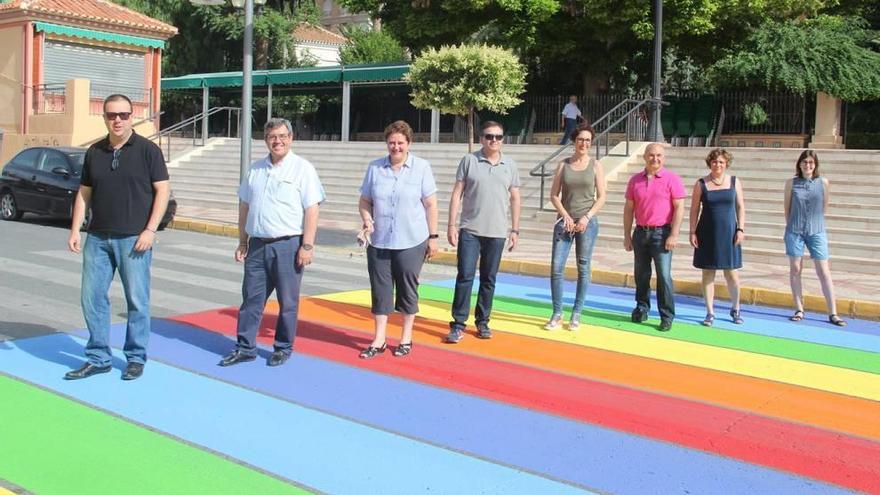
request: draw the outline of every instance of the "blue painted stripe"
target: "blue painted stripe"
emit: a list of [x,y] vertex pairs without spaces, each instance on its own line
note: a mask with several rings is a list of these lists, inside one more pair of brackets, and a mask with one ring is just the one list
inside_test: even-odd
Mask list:
[[[820,319],[817,325],[810,319],[797,323],[788,320],[789,312],[763,306],[743,305],[742,310],[746,325],[737,325],[727,320],[716,311],[715,327],[733,331],[761,335],[874,352],[880,352],[880,324],[863,320],[851,320],[847,328],[867,327],[872,331],[845,331],[824,322],[825,316],[808,314],[808,318]],[[551,300],[547,279],[499,274],[496,284],[495,295],[550,304]],[[626,314],[632,311],[634,290],[591,284],[585,303],[587,308]],[[699,324],[705,317],[705,307],[701,299],[689,296],[676,296],[676,320]],[[569,307],[573,302],[574,282],[566,282],[564,303]],[[454,288],[455,280],[443,280],[427,283],[436,287]]]
[[[514,466],[596,490],[622,494],[663,493],[681,492],[682,486],[694,493],[712,493],[720,480],[736,480],[725,493],[749,493],[762,492],[793,493],[826,492],[832,488],[812,480],[670,444],[528,410],[355,368],[297,353],[281,372],[258,363],[229,368],[216,367],[218,356],[230,349],[231,343],[226,337],[173,322],[155,321],[151,354],[164,361],[300,404],[341,416],[355,418],[370,425],[507,465]],[[279,376],[293,376],[295,380],[278,380]],[[124,332],[118,331],[113,334],[119,340]],[[477,493],[475,486],[466,493]]]
[[[143,378],[133,382],[122,382],[116,372],[75,382],[64,382],[61,376],[81,361],[72,357],[82,353],[84,341],[64,334],[54,334],[36,338],[7,342],[0,350],[0,371],[115,413],[145,425],[241,460],[314,489],[335,494],[392,493],[584,493],[576,488],[527,473],[412,440],[156,362],[150,362]],[[293,391],[303,385],[295,367],[283,367],[263,374],[262,378],[282,383],[284,388]],[[219,357],[194,347],[166,340],[165,345],[200,353],[198,357],[180,353],[178,357],[186,362]],[[319,385],[326,381],[326,376],[314,377]],[[124,334],[124,328],[116,326],[113,333]],[[242,371],[236,368],[226,374],[233,375]],[[71,446],[71,452],[88,445]]]

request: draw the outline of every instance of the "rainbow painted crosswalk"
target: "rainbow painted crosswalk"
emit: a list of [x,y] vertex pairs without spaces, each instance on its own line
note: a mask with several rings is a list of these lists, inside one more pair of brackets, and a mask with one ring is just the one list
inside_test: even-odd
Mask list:
[[[457,345],[444,345],[453,281],[424,284],[412,355],[400,360],[387,353],[366,362],[356,356],[373,336],[368,291],[354,291],[302,299],[295,356],[282,368],[267,368],[260,360],[226,369],[215,364],[232,346],[237,310],[229,308],[154,321],[150,361],[143,379],[123,383],[116,372],[76,382],[62,381],[64,372],[81,364],[84,331],[0,343],[0,479],[38,494],[238,494],[331,493],[335,494],[608,493],[880,493],[880,324],[854,320],[844,331],[824,323],[818,315],[794,324],[780,310],[747,307],[743,327],[719,319],[711,330],[698,325],[704,313],[698,300],[681,298],[675,327],[668,334],[629,321],[631,290],[592,286],[580,331],[542,330],[550,310],[547,280],[501,274],[491,323],[496,335],[486,342],[470,335]],[[261,356],[269,356],[274,315],[264,319]],[[114,345],[120,347],[125,328],[114,328]]]

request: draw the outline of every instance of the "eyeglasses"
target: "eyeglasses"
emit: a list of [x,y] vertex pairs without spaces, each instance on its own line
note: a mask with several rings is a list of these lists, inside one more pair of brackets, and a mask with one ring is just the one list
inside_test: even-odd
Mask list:
[[121,148],[117,148],[113,150],[113,158],[111,164],[111,171],[114,171],[118,169],[119,165],[119,157],[121,154]]
[[290,138],[290,134],[285,133],[287,134],[278,134],[268,135],[266,136],[266,140],[271,142],[274,141],[284,141]]
[[105,118],[109,121],[115,121],[117,117],[123,121],[128,121],[131,116],[132,112],[105,112]]
[[488,141],[502,141],[505,135],[501,134],[488,134],[488,133],[483,135],[483,138]]

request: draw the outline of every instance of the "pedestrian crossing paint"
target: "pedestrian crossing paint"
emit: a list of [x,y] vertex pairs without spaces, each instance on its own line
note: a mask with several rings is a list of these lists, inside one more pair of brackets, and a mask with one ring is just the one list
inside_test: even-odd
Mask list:
[[[5,397],[0,409],[0,478],[35,493],[89,493],[90,482],[107,482],[105,493],[121,493],[112,482],[132,475],[102,456],[122,454],[131,441],[143,446],[147,461],[166,474],[133,493],[199,493],[192,480],[207,477],[219,487],[201,493],[240,493],[235,487],[247,486],[250,493],[683,493],[880,493],[880,324],[856,321],[843,330],[812,320],[795,325],[768,308],[746,308],[744,326],[724,325],[707,330],[694,324],[699,307],[683,297],[679,319],[669,334],[627,321],[633,293],[620,288],[591,287],[580,331],[542,331],[549,312],[547,280],[505,275],[499,279],[492,340],[478,340],[471,333],[457,346],[442,343],[449,317],[452,281],[424,282],[411,355],[402,359],[386,353],[366,362],[356,355],[373,337],[368,291],[348,291],[303,298],[294,357],[282,368],[266,368],[277,308],[271,301],[260,333],[261,359],[227,369],[215,364],[233,346],[236,308],[205,308],[206,301],[186,300],[175,307],[191,305],[171,317],[154,320],[151,355],[144,377],[132,383],[118,380],[123,361],[115,359],[115,372],[72,383],[61,380],[65,371],[81,364],[85,331],[0,342],[0,393]],[[69,465],[41,480],[36,454],[15,456],[10,446],[22,452],[43,450],[46,459],[65,459]],[[45,431],[39,411],[50,410],[60,418]],[[1,259],[21,277],[36,267]],[[124,325],[113,326],[113,346],[121,349]],[[91,450],[79,460],[64,454],[90,446]],[[401,319],[392,315],[389,335],[396,334]],[[117,473],[106,477],[100,466]],[[63,261],[54,251],[46,257]]]

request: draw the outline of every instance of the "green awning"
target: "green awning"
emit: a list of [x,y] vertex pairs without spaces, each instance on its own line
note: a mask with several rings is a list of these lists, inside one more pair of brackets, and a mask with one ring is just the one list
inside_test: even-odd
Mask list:
[[371,65],[351,66],[345,67],[343,71],[343,81],[356,82],[374,82],[397,81],[402,81],[404,75],[409,72],[410,67],[408,64],[388,65],[381,65],[369,64]]
[[122,34],[60,25],[42,22],[34,22],[35,31],[41,31],[46,33],[114,43],[133,46],[137,46],[155,48],[164,48],[165,41],[154,39],[134,36]]
[[[254,71],[252,75],[252,86],[261,87],[270,84],[274,86],[304,86],[331,83],[340,84],[344,81],[353,82],[402,82],[403,75],[409,71],[409,65],[399,64],[371,64],[363,65],[313,67]],[[241,71],[198,74],[163,78],[160,87],[164,90],[221,87],[241,87],[243,78]]]

